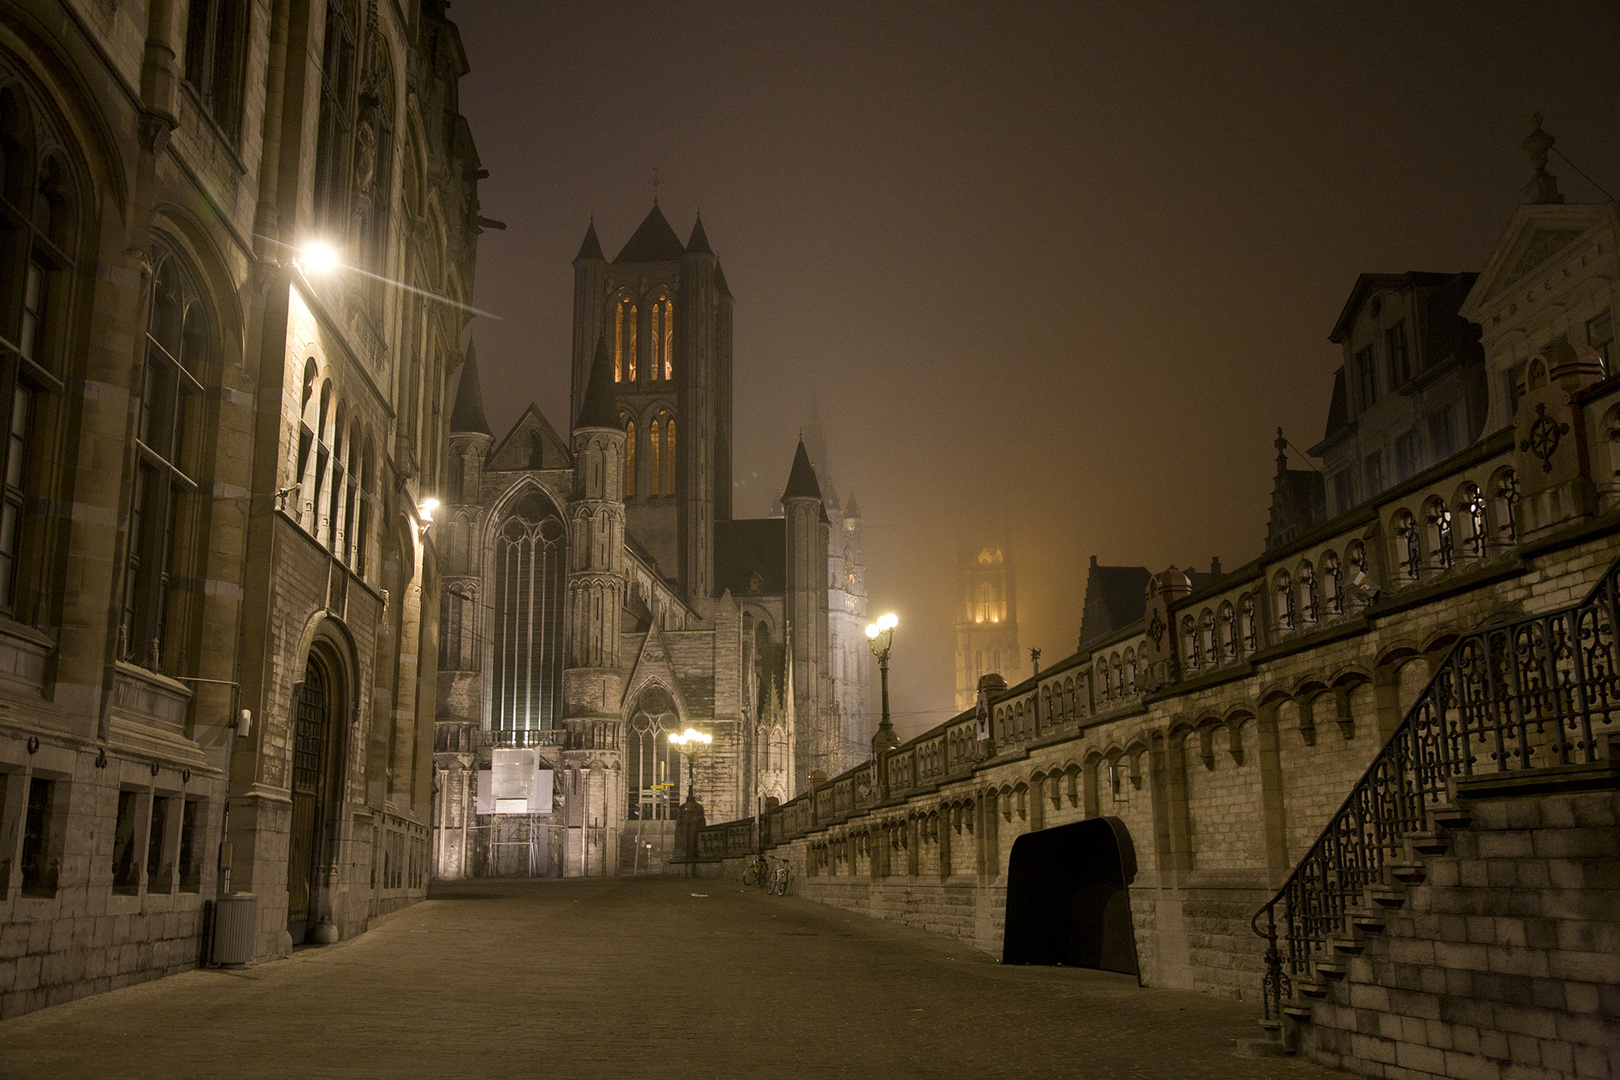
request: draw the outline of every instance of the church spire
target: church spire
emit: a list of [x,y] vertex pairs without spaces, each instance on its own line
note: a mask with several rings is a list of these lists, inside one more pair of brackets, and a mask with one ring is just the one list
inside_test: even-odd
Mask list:
[[785,504],[791,500],[801,498],[812,498],[820,501],[822,496],[814,468],[811,463],[802,437],[801,436],[797,449],[786,488],[780,499]]
[[609,428],[616,429],[620,427],[618,411],[613,388],[613,374],[607,351],[605,336],[599,338],[594,359],[580,412],[574,426],[576,430],[584,428]]
[[713,252],[707,239],[701,218],[701,212],[699,212],[685,249],[686,254],[700,253],[713,255]]
[[592,218],[579,251],[574,261],[575,264],[588,260],[598,260],[605,261],[604,255],[594,227],[594,218]]
[[454,433],[475,433],[487,435],[492,434],[486,418],[482,401],[481,388],[477,368],[475,343],[469,340],[465,359],[450,420],[449,432]]

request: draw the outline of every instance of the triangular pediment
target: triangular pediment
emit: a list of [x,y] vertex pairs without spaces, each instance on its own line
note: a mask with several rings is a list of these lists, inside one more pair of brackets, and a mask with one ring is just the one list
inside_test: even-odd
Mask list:
[[508,471],[573,468],[573,460],[567,445],[534,404],[530,404],[493,451],[488,468],[493,471]]
[[667,646],[659,627],[655,624],[646,633],[626,683],[627,691],[624,699],[627,708],[634,708],[637,702],[650,687],[659,687],[666,691],[674,704],[677,715],[683,718],[689,715]]
[[1550,269],[1606,221],[1605,207],[1597,204],[1531,204],[1518,206],[1512,219],[1461,309],[1464,317],[1479,323],[1484,312],[1506,293],[1517,292],[1520,285]]

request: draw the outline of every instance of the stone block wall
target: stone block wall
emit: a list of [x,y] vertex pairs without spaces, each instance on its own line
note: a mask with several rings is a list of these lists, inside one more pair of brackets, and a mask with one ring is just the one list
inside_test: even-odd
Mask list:
[[1611,1077],[1620,1052],[1620,791],[1487,798],[1468,803],[1473,825],[1454,835],[1447,854],[1425,858],[1426,881],[1407,890],[1403,906],[1390,915],[1382,938],[1369,938],[1363,955],[1349,959],[1347,973],[1300,1027],[1300,1052],[1320,1062],[1371,1076],[1411,1078],[1437,1076],[1490,1080]]

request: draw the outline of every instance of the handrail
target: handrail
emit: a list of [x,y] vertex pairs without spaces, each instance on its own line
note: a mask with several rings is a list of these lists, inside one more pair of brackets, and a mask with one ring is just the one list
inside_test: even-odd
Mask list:
[[1381,883],[1385,865],[1407,836],[1429,828],[1429,811],[1446,806],[1452,778],[1598,760],[1593,715],[1606,725],[1620,712],[1620,607],[1620,560],[1616,560],[1581,602],[1541,614],[1491,625],[1460,637],[1334,815],[1278,891],[1251,919],[1251,928],[1268,942],[1262,991],[1267,1021],[1279,1018],[1293,978],[1306,974],[1333,934],[1342,931],[1348,910],[1362,899],[1368,886]]

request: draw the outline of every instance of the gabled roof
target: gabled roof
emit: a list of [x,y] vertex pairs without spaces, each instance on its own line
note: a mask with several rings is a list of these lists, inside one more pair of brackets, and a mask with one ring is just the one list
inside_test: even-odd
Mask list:
[[481,389],[477,369],[475,344],[470,340],[460,377],[450,420],[449,433],[477,433],[487,435],[492,435],[482,404]]
[[586,260],[601,260],[605,261],[603,253],[594,225],[594,218],[590,223],[578,253],[575,258],[574,263],[578,263]]
[[1088,573],[1080,636],[1081,643],[1095,639],[1122,628],[1142,618],[1146,608],[1146,590],[1151,575],[1145,566],[1100,566],[1093,555]]
[[608,357],[604,336],[599,338],[586,390],[579,414],[574,425],[575,429],[590,428],[608,428],[617,429],[621,427],[619,413],[613,390],[613,373]]
[[[752,594],[779,595],[786,591],[786,524],[783,518],[720,521],[714,522],[714,589],[716,593],[729,589],[735,598]],[[752,586],[755,574],[760,578],[757,591]]]
[[803,498],[811,498],[821,501],[821,490],[801,436],[798,444],[787,485],[781,497],[784,503],[792,499]]
[[1330,343],[1338,344],[1343,342],[1349,335],[1352,324],[1362,305],[1373,292],[1386,290],[1401,291],[1416,286],[1443,284],[1454,279],[1457,275],[1453,273],[1409,271],[1401,274],[1381,273],[1364,273],[1359,275],[1329,338]]
[[614,264],[657,262],[674,262],[682,259],[685,249],[655,201],[653,206],[642,223],[613,260]]
[[699,212],[685,249],[686,253],[694,253],[713,254],[706,235]]
[[[536,468],[572,468],[573,460],[566,441],[562,439],[535,405],[531,403],[491,452],[486,469],[490,471],[522,470]],[[526,440],[519,437],[526,433],[530,436]]]
[[1518,206],[1490,258],[1461,306],[1460,314],[1471,321],[1484,322],[1484,307],[1497,297],[1556,258],[1594,228],[1612,220],[1610,204],[1527,204]]

